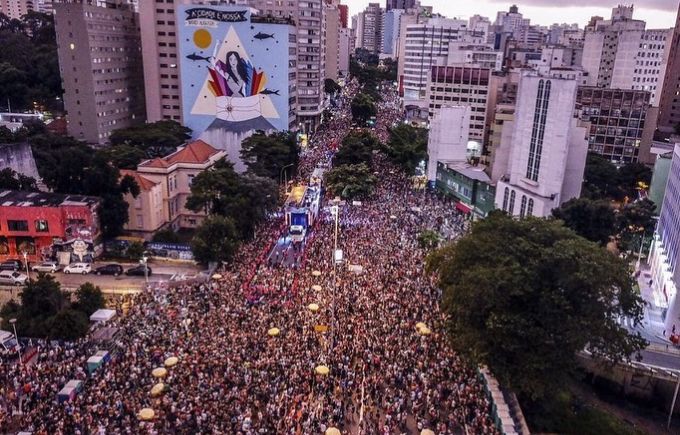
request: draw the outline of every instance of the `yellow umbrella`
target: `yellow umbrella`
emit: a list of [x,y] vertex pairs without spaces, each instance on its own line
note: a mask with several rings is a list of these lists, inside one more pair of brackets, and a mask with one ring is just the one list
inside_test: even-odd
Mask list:
[[326,376],[324,375],[328,375],[329,371],[329,369],[327,366],[323,365],[318,365],[315,369],[316,374]]
[[165,387],[166,386],[162,383],[156,383],[152,388],[150,393],[152,397],[155,397],[160,395],[163,391]]
[[325,435],[341,435],[341,433],[339,429],[334,427],[330,427],[325,431]]
[[321,271],[316,270],[312,272],[312,275],[316,277],[321,276]]
[[322,289],[323,288],[319,285],[314,285],[310,288],[312,288],[312,290],[317,291],[321,291]]
[[269,336],[274,337],[278,336],[280,333],[280,329],[275,327],[268,329],[267,333]]
[[328,326],[327,325],[323,325],[319,324],[314,326],[315,331],[321,333],[325,332],[328,330]]
[[166,376],[167,376],[167,371],[166,369],[162,367],[158,367],[158,368],[153,369],[152,374],[153,377],[158,378],[162,378]]
[[216,273],[212,275],[212,279],[213,279],[217,280],[222,279],[223,276],[221,274],[217,273]]
[[425,323],[421,322],[417,322],[415,326],[417,330],[419,330],[423,328],[427,327]]
[[319,305],[315,303],[312,303],[308,305],[308,309],[313,312],[317,312],[319,309]]
[[430,335],[432,331],[427,327],[423,327],[425,328],[422,328],[418,331],[420,335],[425,336]]
[[435,435],[435,432],[430,429],[423,429],[420,433],[420,435]]
[[139,419],[144,420],[150,420],[154,418],[155,414],[154,410],[150,408],[143,408],[138,414]]
[[173,356],[169,357],[164,361],[164,363],[165,367],[171,367],[175,366],[178,362],[178,358]]

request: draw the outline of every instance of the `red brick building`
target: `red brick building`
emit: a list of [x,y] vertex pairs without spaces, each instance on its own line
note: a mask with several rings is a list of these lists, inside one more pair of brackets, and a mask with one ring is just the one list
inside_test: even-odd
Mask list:
[[75,261],[91,261],[101,250],[98,210],[100,202],[98,198],[78,195],[67,195],[43,192],[32,192],[5,190],[0,190],[0,261],[10,259],[23,259],[23,253],[26,253],[30,262],[54,260],[64,263]]

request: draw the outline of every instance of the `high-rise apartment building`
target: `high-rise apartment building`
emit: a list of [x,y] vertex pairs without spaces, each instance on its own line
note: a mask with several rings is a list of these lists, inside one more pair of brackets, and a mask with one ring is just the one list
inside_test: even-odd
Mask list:
[[394,9],[402,9],[402,10],[414,8],[420,4],[419,0],[386,0],[386,11]]
[[680,286],[680,227],[678,223],[680,219],[680,144],[675,144],[673,155],[658,223],[651,246],[649,265],[651,270],[654,305],[667,310],[664,322],[665,330],[670,331],[680,324],[680,299],[677,291]]
[[138,16],[127,3],[110,1],[105,8],[80,2],[55,4],[55,25],[57,38],[58,54],[64,92],[64,103],[67,113],[68,133],[77,139],[96,144],[106,144],[113,130],[127,127],[144,121],[144,92]]
[[39,0],[0,0],[0,13],[4,14],[13,19],[19,19],[30,11],[36,10],[37,2]]
[[663,84],[659,107],[658,127],[661,132],[667,135],[671,133],[680,133],[680,46],[680,4],[674,30],[671,41],[667,41],[669,49],[668,61]]
[[358,14],[357,37],[360,44],[359,48],[363,48],[374,54],[379,54],[382,50],[383,20],[383,11],[379,3],[369,3],[363,12]]
[[331,3],[324,5],[325,9],[326,25],[324,30],[325,54],[325,78],[337,80],[339,75],[340,45],[340,31],[341,27],[340,12],[336,5]]
[[672,29],[645,29],[646,22],[632,19],[633,7],[619,6],[613,8],[611,20],[596,20],[585,34],[584,39],[582,66],[587,75],[587,85],[619,89],[647,90],[651,92],[651,106],[657,106],[662,87],[669,54]]
[[491,71],[490,69],[471,66],[460,65],[456,66],[433,66],[428,84],[427,95],[431,120],[440,108],[453,105],[469,107],[469,123],[468,140],[476,142],[477,148],[481,151],[486,129],[486,117]]
[[341,28],[339,32],[338,62],[338,74],[343,77],[348,77],[349,71],[350,57],[354,50],[352,29],[348,28]]
[[507,160],[500,158],[504,153],[497,152],[494,163],[505,169],[496,189],[496,207],[516,216],[549,216],[552,210],[567,201],[580,195],[587,150],[586,131],[574,116],[577,82],[573,80],[539,75],[533,72],[525,72],[520,80],[517,105],[512,124],[512,134],[501,144],[500,148],[508,147]]
[[599,154],[615,163],[620,164],[647,160],[654,128],[653,123],[646,124],[647,113],[650,109],[650,101],[651,95],[649,91],[635,90],[604,89],[595,87],[579,86],[577,93],[576,106],[580,111],[580,115],[582,120],[590,123],[590,130],[588,135],[589,151]]
[[381,53],[392,57],[396,57],[397,42],[399,38],[400,18],[405,11],[401,9],[393,9],[385,12],[383,15],[383,21],[382,25],[383,29]]
[[530,20],[523,17],[523,14],[519,13],[518,7],[516,5],[512,5],[507,12],[503,11],[499,11],[497,14],[496,20],[494,24],[499,32],[509,33],[512,34],[515,40],[522,40],[526,28],[528,28],[530,24]]
[[341,27],[344,28],[348,28],[349,18],[349,9],[348,5],[340,4],[338,4],[337,7],[339,11],[340,17]]
[[325,98],[323,90],[326,58],[324,36],[324,30],[326,25],[325,9],[323,4],[325,0],[312,0],[298,1],[290,0],[273,2],[269,0],[248,0],[249,5],[259,10],[261,14],[277,17],[291,17],[297,25],[297,115],[300,128],[306,132],[314,131],[320,122],[322,113],[324,109]]
[[[433,18],[421,23],[407,25],[404,37],[404,56],[399,58],[399,76],[402,83],[404,100],[416,102],[420,101],[425,103],[428,78],[432,70],[432,66],[445,65],[449,50],[449,46],[452,42],[463,41],[467,31],[467,21],[454,19]],[[483,42],[481,36],[479,42]]]

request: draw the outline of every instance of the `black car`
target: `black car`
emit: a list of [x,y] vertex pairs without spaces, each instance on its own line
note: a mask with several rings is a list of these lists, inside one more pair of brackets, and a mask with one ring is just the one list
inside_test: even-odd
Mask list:
[[[143,265],[139,265],[128,269],[125,273],[126,275],[133,276],[145,276],[145,266]],[[146,271],[147,276],[151,276],[152,272],[152,268],[148,267],[147,266]]]
[[117,276],[123,274],[123,267],[118,264],[108,264],[103,266],[97,267],[94,271],[96,275],[110,275]]
[[24,265],[20,260],[12,259],[14,260],[7,260],[0,263],[0,270],[7,270],[16,271],[21,269],[25,266]]

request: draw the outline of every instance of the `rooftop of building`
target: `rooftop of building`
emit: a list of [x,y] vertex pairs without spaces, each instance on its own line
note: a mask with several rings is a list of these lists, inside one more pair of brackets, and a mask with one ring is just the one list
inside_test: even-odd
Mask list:
[[475,165],[466,162],[456,161],[439,161],[443,164],[449,169],[454,171],[470,179],[486,183],[491,183],[491,179],[489,177],[485,172],[486,166],[481,164]]
[[182,163],[189,164],[200,164],[208,162],[211,157],[221,151],[201,140],[196,140],[179,149],[166,157],[161,158],[159,157],[142,162],[138,167],[161,168],[167,168],[173,165]]
[[0,190],[0,206],[6,207],[10,206],[19,207],[48,207],[71,206],[92,206],[100,202],[99,198],[90,196],[54,193],[50,192],[36,192],[12,190]]
[[138,173],[137,171],[133,170],[121,169],[120,172],[121,177],[128,176],[132,177],[138,185],[142,191],[148,191],[160,183],[155,182],[148,179]]

